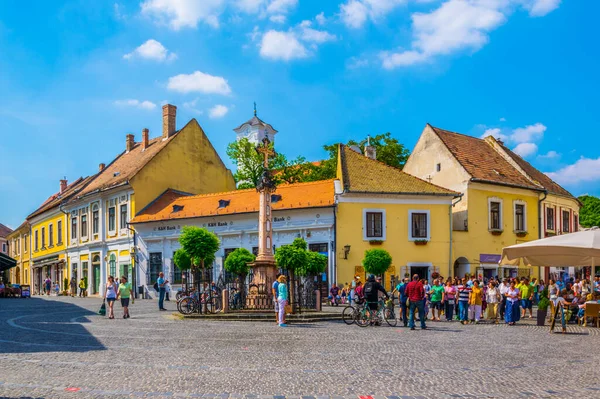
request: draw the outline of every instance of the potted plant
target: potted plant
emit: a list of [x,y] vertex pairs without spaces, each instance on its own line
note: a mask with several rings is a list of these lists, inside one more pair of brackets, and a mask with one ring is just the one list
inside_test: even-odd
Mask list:
[[69,294],[68,289],[69,291],[69,282],[68,278],[65,277],[63,283],[63,296],[68,296]]
[[526,237],[528,233],[527,231],[521,230],[516,230],[515,233],[517,236],[518,237]]
[[381,245],[383,244],[383,240],[369,240],[369,243],[372,245]]
[[491,229],[489,230],[492,235],[501,235],[503,232],[503,230],[501,229]]
[[540,295],[541,297],[538,303],[537,318],[537,325],[540,326],[544,326],[545,324],[545,320],[547,316],[547,313],[550,302],[548,298],[548,293],[546,288]]
[[414,240],[414,244],[417,245],[426,245],[428,242],[428,240],[424,239],[416,239],[418,240]]

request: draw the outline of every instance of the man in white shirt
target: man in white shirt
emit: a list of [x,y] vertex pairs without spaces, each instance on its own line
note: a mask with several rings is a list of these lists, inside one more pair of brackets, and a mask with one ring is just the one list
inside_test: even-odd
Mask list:
[[506,306],[506,297],[505,295],[508,291],[510,287],[509,279],[505,278],[504,279],[501,284],[500,282],[499,288],[498,286],[500,292],[501,298],[499,306],[499,309],[500,319],[504,319],[505,310]]

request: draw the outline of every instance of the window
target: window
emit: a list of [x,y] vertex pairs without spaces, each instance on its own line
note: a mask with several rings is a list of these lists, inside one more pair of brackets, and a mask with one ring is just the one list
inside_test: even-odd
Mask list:
[[24,235],[24,252],[27,253],[28,251],[28,235],[26,235],[28,234]]
[[94,205],[92,208],[92,233],[94,234],[98,234],[99,232],[99,212],[98,205]]
[[525,222],[525,205],[523,204],[515,204],[515,231],[526,231]]
[[45,229],[43,226],[41,229],[41,249],[45,249],[46,245],[46,240]]
[[439,172],[441,171],[441,163],[437,163],[436,167],[436,171]]
[[57,222],[57,243],[58,245],[62,244],[63,240],[62,233],[62,221],[60,220],[58,221]]
[[38,251],[39,246],[38,245],[38,231],[37,229],[34,233],[34,245],[35,251]]
[[563,233],[567,233],[570,232],[570,213],[567,209],[567,211],[563,210],[562,213],[562,229]]
[[550,207],[546,209],[546,226],[547,230],[553,230],[555,229],[554,225],[555,223],[554,208]]
[[225,261],[230,254],[238,248],[225,248],[224,251],[223,261]]
[[253,247],[252,250],[252,252],[254,256],[258,256],[258,254],[259,248],[257,247]]
[[579,223],[578,215],[574,214],[573,217],[573,231],[576,232],[578,231]]
[[116,277],[116,272],[117,274],[116,267],[116,258],[115,254],[111,254],[109,258],[109,271],[111,276]]
[[366,212],[366,236],[369,238],[383,238],[383,213],[379,212]]
[[71,224],[72,224],[71,229],[71,239],[74,240],[77,238],[77,217],[73,217],[72,215]]
[[6,243],[3,243],[2,246],[2,252],[4,253],[8,252],[7,251]]
[[120,205],[120,227],[121,229],[125,229],[127,226],[128,219],[127,204],[124,204]]
[[327,255],[328,251],[328,244],[326,243],[312,243],[314,244],[309,244],[308,247],[309,251],[322,253],[323,254]]
[[[182,270],[178,267],[177,266],[174,261],[174,258],[172,258],[173,275],[173,279],[172,283],[179,284],[181,284],[183,282],[182,275]],[[227,252],[227,248],[225,251]],[[174,252],[173,255],[174,257]]]
[[491,230],[500,230],[502,229],[501,224],[501,203],[496,201],[490,201],[489,205],[490,219],[490,225],[489,225]]
[[82,238],[87,237],[88,230],[87,229],[87,213],[81,215],[81,236]]
[[411,239],[428,239],[428,214],[424,212],[412,212],[411,215]]
[[116,226],[115,223],[116,222],[115,217],[115,211],[116,213],[115,207],[110,207],[108,211],[108,229],[110,232],[114,232],[116,230]]
[[154,252],[156,253],[151,253],[149,254],[150,260],[149,262],[150,266],[150,285],[152,285],[158,278],[159,273],[162,271],[162,253],[160,252]]
[[54,243],[53,224],[50,224],[49,227],[49,231],[48,235],[49,237],[48,242],[49,240],[49,245],[51,248],[54,244]]

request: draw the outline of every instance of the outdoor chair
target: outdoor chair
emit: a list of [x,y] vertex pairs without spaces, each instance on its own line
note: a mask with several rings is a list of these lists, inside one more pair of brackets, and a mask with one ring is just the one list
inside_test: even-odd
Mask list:
[[596,304],[588,303],[586,304],[585,313],[583,319],[583,325],[587,327],[587,319],[588,317],[592,318],[592,322],[597,327],[600,327],[600,319],[599,315],[600,311],[600,304]]

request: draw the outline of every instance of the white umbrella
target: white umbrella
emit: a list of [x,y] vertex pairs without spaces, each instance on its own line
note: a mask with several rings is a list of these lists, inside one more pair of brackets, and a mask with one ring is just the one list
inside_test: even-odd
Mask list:
[[537,240],[510,246],[503,249],[502,259],[502,263],[513,263],[519,259],[522,258],[526,264],[541,266],[563,267],[572,266],[592,266],[592,273],[594,273],[594,266],[600,263],[600,229],[596,227],[581,231]]

